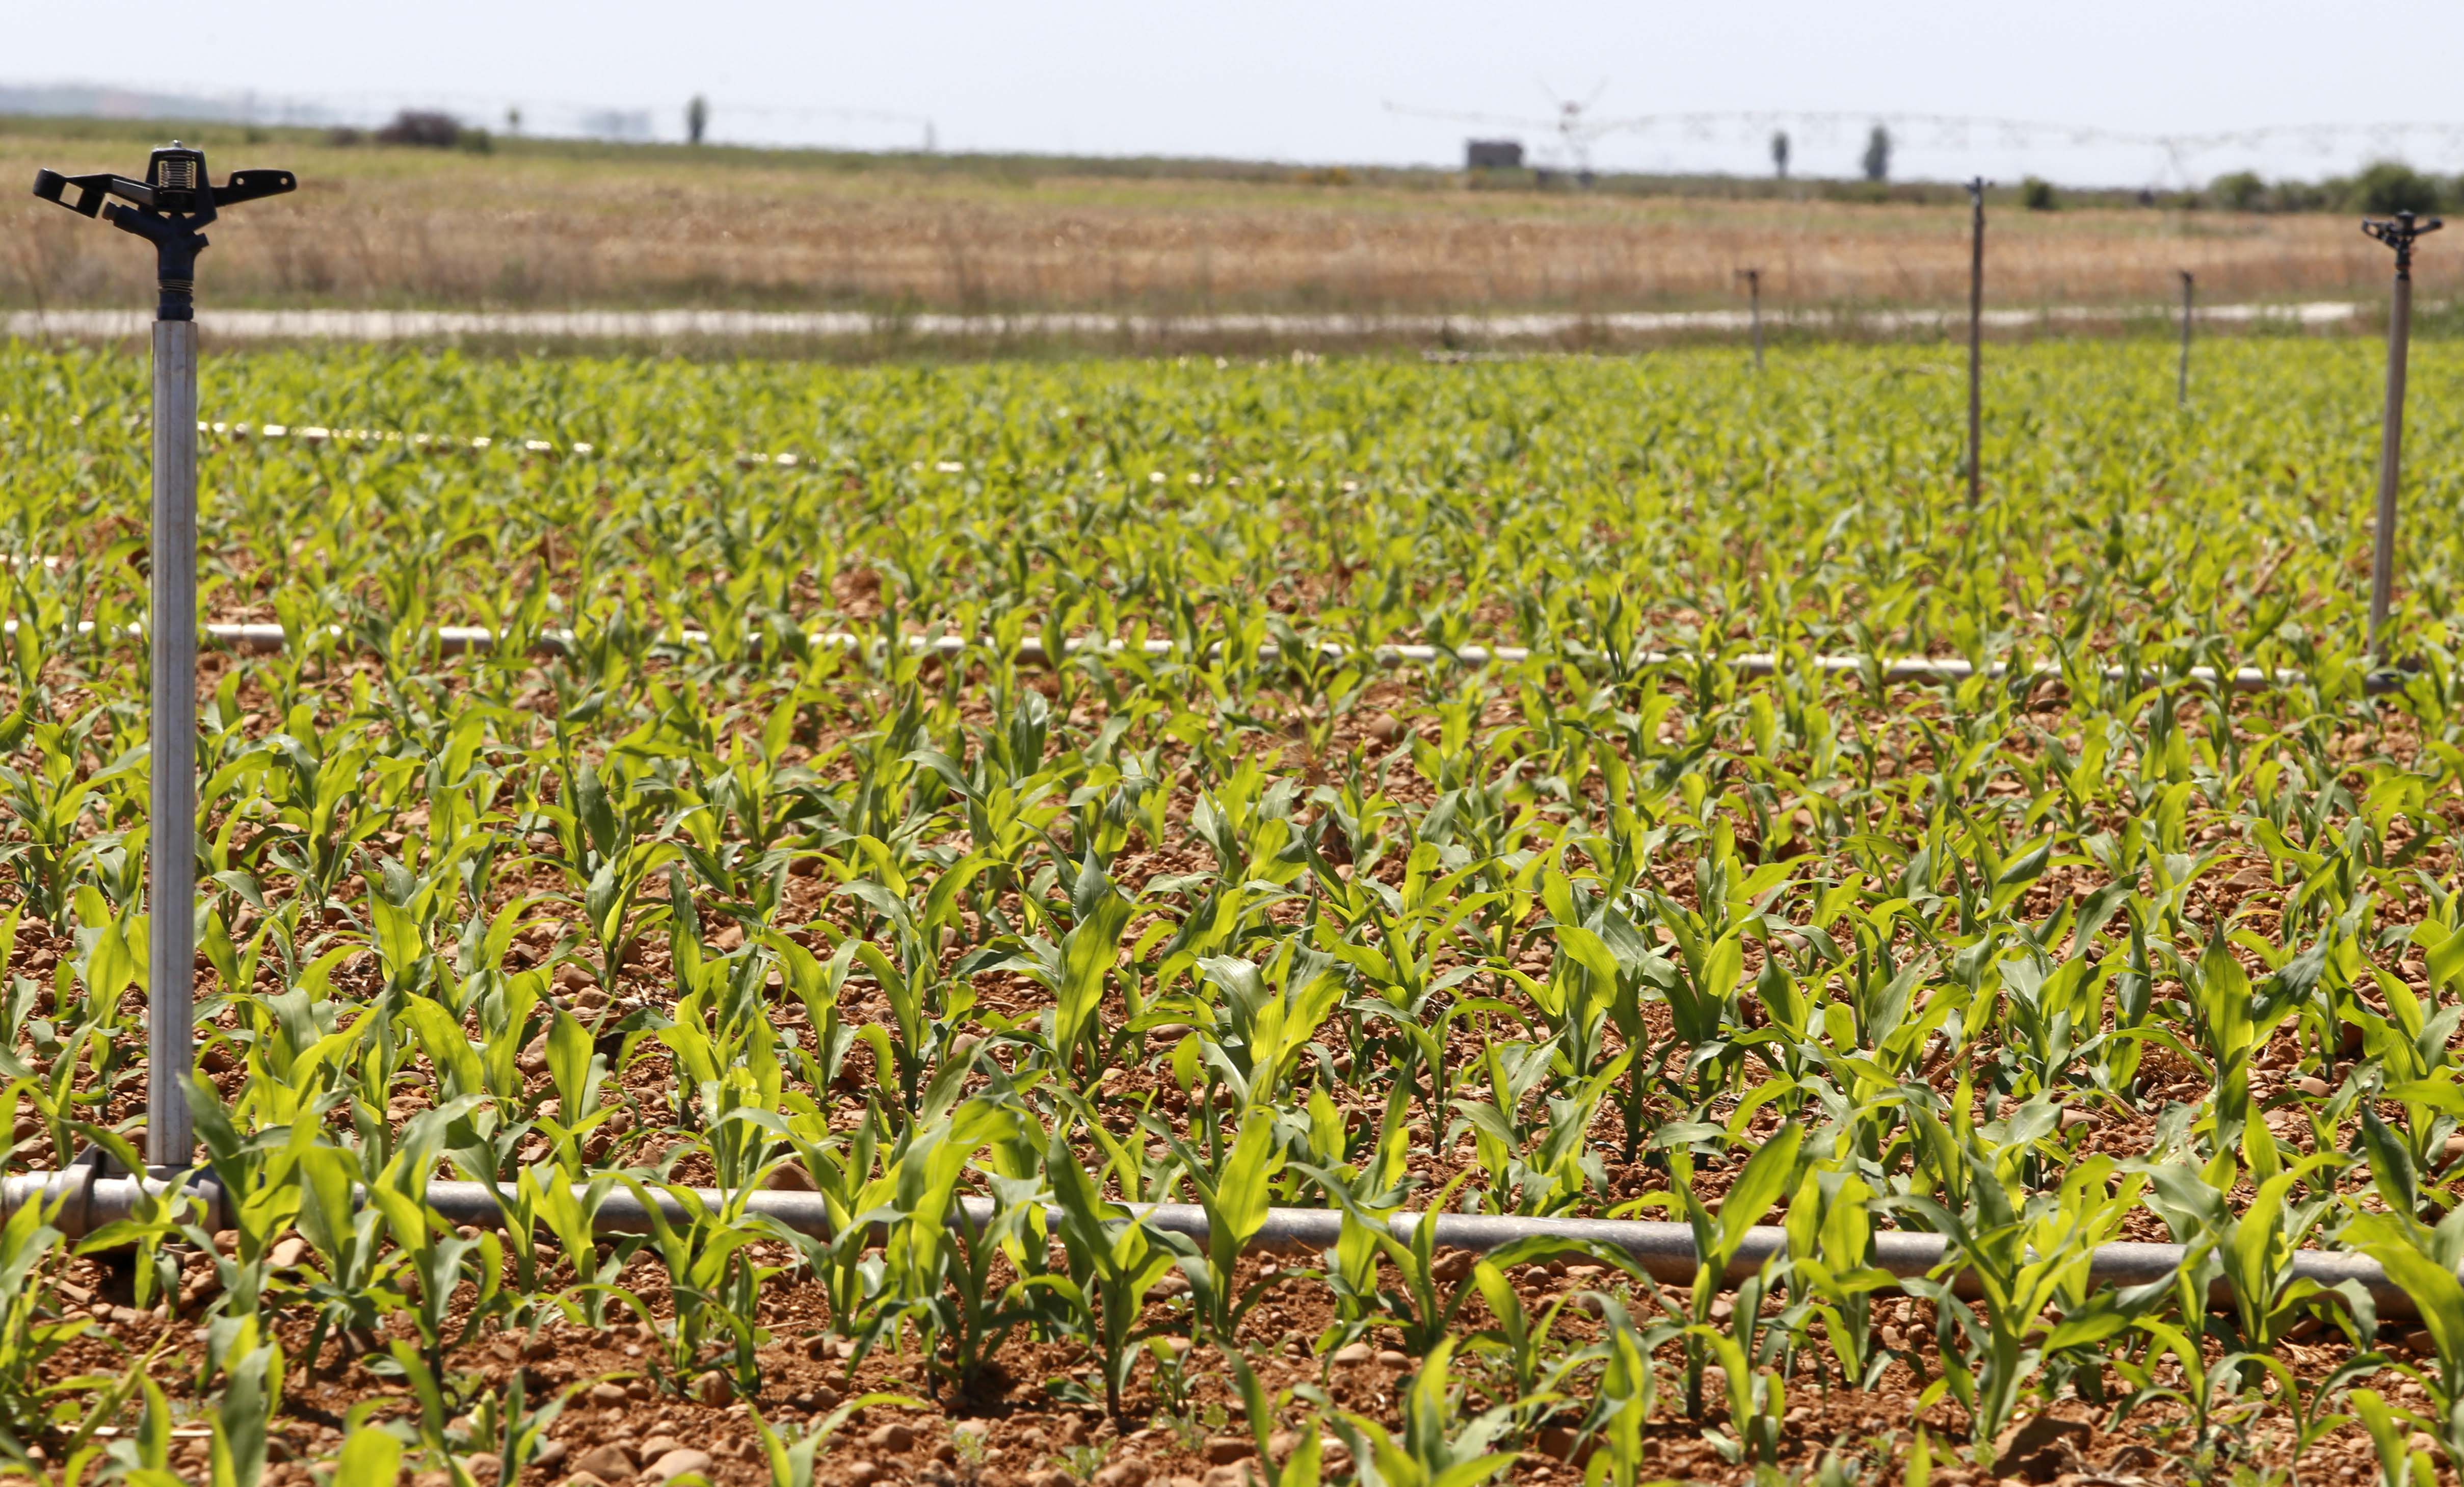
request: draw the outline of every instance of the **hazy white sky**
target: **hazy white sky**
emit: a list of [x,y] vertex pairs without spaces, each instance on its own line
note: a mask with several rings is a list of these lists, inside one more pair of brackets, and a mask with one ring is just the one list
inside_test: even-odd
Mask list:
[[[400,0],[381,6],[343,0],[0,0],[0,82],[94,81],[182,92],[256,91],[364,111],[432,100],[492,124],[515,102],[534,127],[557,128],[580,104],[647,110],[661,136],[676,134],[686,97],[709,95],[715,138],[912,146],[930,119],[942,149],[1021,149],[1431,164],[1457,161],[1466,132],[1519,134],[1540,147],[1546,128],[1486,128],[1388,113],[1385,101],[1536,118],[1551,112],[1551,94],[1598,97],[1595,118],[1691,111],[1835,110],[1853,117],[1828,129],[1797,126],[1799,173],[1850,174],[1872,111],[1988,116],[2151,133],[2200,133],[2273,125],[2457,121],[2433,79],[2464,50],[2464,3],[2386,0],[2351,12],[2313,0],[2064,0],[2021,6],[1963,0],[1728,0],[1638,3],[1121,3],[793,4],[782,0]],[[2041,174],[2059,180],[2161,185],[2177,169],[2155,147],[2036,140],[1931,128],[1903,129],[1899,175]],[[2241,165],[2310,176],[2390,153],[2437,170],[2464,170],[2464,129],[2397,138],[2280,136],[2190,153],[2181,165],[2196,180]],[[1595,147],[1605,167],[1766,169],[1767,123],[1608,134]],[[828,108],[886,111],[894,121],[831,116]],[[2409,78],[2389,58],[2420,61]]]

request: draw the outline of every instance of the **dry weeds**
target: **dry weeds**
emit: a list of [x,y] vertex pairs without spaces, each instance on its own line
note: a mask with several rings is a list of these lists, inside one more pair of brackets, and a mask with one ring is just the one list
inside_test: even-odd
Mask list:
[[[215,166],[286,164],[304,179],[297,196],[248,208],[246,221],[217,232],[206,277],[209,302],[229,305],[586,307],[693,305],[955,310],[1346,311],[1613,310],[1733,304],[1736,268],[1757,263],[1774,306],[1948,305],[1965,298],[1966,211],[1926,206],[1710,199],[1232,181],[835,168],[714,153],[701,161],[652,152],[587,161],[517,151],[480,155],[362,147],[216,145]],[[2165,302],[2179,267],[2194,270],[2210,300],[2366,295],[2383,289],[2386,258],[2345,217],[2101,208],[2054,212],[1997,211],[1991,232],[1992,299],[2003,305]],[[143,303],[149,266],[137,247],[21,193],[0,194],[0,305],[43,307]],[[38,163],[74,170],[135,168],[143,155],[127,144],[0,134],[0,179],[26,180]]]

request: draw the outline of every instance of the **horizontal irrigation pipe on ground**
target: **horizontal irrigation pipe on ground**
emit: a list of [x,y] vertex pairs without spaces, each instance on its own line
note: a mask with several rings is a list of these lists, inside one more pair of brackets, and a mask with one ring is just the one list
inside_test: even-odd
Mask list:
[[[1629,671],[1681,666],[1696,660],[1688,654],[1652,651],[1622,658],[1587,651],[1546,652],[1516,646],[1380,644],[1368,653],[1379,666],[1435,665],[1518,665],[1535,659],[1576,668],[1619,665]],[[1980,667],[1965,659],[1817,655],[1804,663],[1820,673],[1859,677],[1874,670],[1884,682],[1955,684],[1981,676],[2028,684],[2063,679],[2060,667],[2013,668],[1998,661]],[[2109,682],[2176,678],[2250,694],[2300,685],[2306,675],[2296,669],[2239,668],[2228,674],[2205,665],[2182,671],[2106,665],[2101,675]],[[221,649],[258,654],[280,654],[290,643],[285,627],[275,623],[209,623],[202,630],[207,642]],[[483,626],[442,626],[430,632],[439,652],[451,655],[494,650],[499,643],[499,633]],[[1746,677],[1766,677],[1787,673],[1791,660],[1771,653],[1743,653],[1719,662]],[[911,651],[954,657],[993,644],[953,635],[906,636]],[[878,650],[880,638],[843,631],[808,634],[805,642],[816,649]],[[1072,638],[1065,642],[1065,654],[1127,655],[1132,648],[1124,641]],[[533,648],[550,654],[568,654],[577,642],[571,630],[541,630],[532,635]],[[2366,692],[2401,691],[2406,674],[2385,670],[2365,677]],[[694,649],[710,645],[707,632],[685,630],[658,638],[657,643]],[[1047,658],[1042,639],[1025,636],[1016,645],[1015,659],[1039,662]],[[1150,638],[1136,648],[1143,656],[1163,657],[1178,653],[1177,641]],[[1321,656],[1339,661],[1353,653],[1339,642],[1324,642]],[[1262,662],[1280,658],[1281,646],[1267,641],[1256,653]],[[144,628],[132,624],[123,633],[126,639],[143,640]],[[0,633],[15,634],[19,621],[0,623]],[[95,633],[93,622],[79,623],[80,636]],[[341,639],[347,633],[332,626],[327,633]],[[1209,658],[1221,654],[1220,644],[1208,650]]]
[[[391,342],[500,336],[609,341],[916,338],[961,341],[1047,336],[1089,336],[1153,340],[1219,336],[1353,339],[1395,337],[1497,342],[1554,339],[1575,334],[1744,334],[1752,328],[1748,310],[1542,312],[1505,315],[1230,313],[1181,316],[1076,311],[979,314],[693,310],[607,311],[275,310],[201,309],[196,317],[204,333],[228,340]],[[1817,334],[1900,333],[1940,330],[1966,323],[1966,311],[1921,308],[1894,310],[1818,309],[1765,313],[1765,327]],[[121,338],[145,334],[152,321],[143,312],[93,309],[12,311],[5,320],[6,334],[17,337]],[[1995,309],[1982,316],[1988,328],[2013,330],[2178,318],[2176,306],[2153,303]],[[2273,324],[2307,328],[2343,323],[2363,315],[2361,302],[2334,301],[2204,305],[2193,318],[2215,324]]]
[[[610,452],[581,441],[561,446],[549,441],[269,423],[199,421],[199,433],[242,439],[298,439],[309,443],[400,444],[422,449],[485,451],[496,449],[561,456],[606,456]],[[1465,665],[1520,664],[1533,657],[1530,648],[1391,644],[1375,647],[1373,657],[1381,665],[1430,664],[1444,660]],[[1957,658],[1878,657],[1882,681],[1954,684],[1977,676],[1978,667]],[[288,640],[278,624],[223,623],[205,627],[209,644],[267,655],[284,650]],[[2299,670],[2242,667],[2232,673],[2227,684],[2237,692],[2255,693],[2302,684],[2306,677]],[[495,648],[498,636],[484,627],[444,626],[435,632],[439,649],[450,654]],[[1784,669],[1784,659],[1766,653],[1747,653],[1726,662],[1744,677],[1771,676]],[[738,466],[796,468],[805,462],[798,454],[736,451],[729,455]],[[1861,676],[1869,669],[1867,657],[1821,655],[1811,661],[1816,671]],[[2057,668],[2040,667],[2014,674],[2006,663],[1990,663],[1984,674],[2032,684],[2062,676]],[[945,655],[960,654],[977,644],[956,636],[916,636],[909,644]],[[2402,690],[2406,678],[2401,671],[2381,670],[2365,677],[2365,691],[2374,695]],[[878,642],[847,633],[820,633],[807,637],[812,646],[855,649]],[[1688,659],[1675,653],[1646,652],[1627,663],[1629,669],[1664,667]],[[535,644],[553,653],[570,648],[571,631],[546,631],[535,637]],[[1603,663],[1597,653],[1559,652],[1552,656],[1558,663],[1578,666]],[[2220,674],[2212,667],[2195,666],[2180,677],[2197,684],[2216,685]],[[1043,660],[1043,642],[1030,636],[1019,644],[1018,658]],[[1144,642],[1144,655],[1169,656],[1177,648],[1169,639]],[[671,643],[689,646],[708,645],[707,632],[685,630]],[[2128,681],[2131,670],[2110,664],[2102,670],[2107,681]],[[2201,312],[2232,319],[2235,312],[2270,307],[2222,306]],[[939,474],[964,473],[964,461],[937,461]],[[1096,641],[1072,638],[1067,645],[1070,655],[1094,647]],[[1275,659],[1279,648],[1268,642],[1258,653],[1262,660]],[[1101,648],[1114,655],[1127,650],[1123,642],[1108,641]],[[1339,658],[1347,649],[1329,642],[1325,654]],[[2161,668],[2142,668],[2140,676],[2167,676]],[[2311,305],[2303,311],[2354,307]],[[57,557],[44,557],[44,566],[58,566]],[[13,634],[17,621],[6,621],[5,632]]]
[[[1699,1267],[1691,1228],[1682,1223],[1439,1213],[1394,1215],[1389,1232],[1408,1243],[1419,1224],[1433,1223],[1438,1247],[1485,1252],[1529,1239],[1560,1240],[1572,1254],[1588,1245],[1625,1252],[1656,1282],[1690,1286]],[[0,1182],[0,1219],[30,1203],[57,1204],[52,1224],[73,1239],[134,1215],[140,1200],[160,1200],[181,1188],[163,1177],[107,1176],[91,1164],[61,1171],[14,1174]],[[2350,1280],[2370,1295],[2380,1317],[2413,1317],[2415,1301],[2366,1256],[2341,1252],[2299,1251],[2292,1258],[2294,1276],[2331,1288]],[[2117,1242],[2091,1252],[2090,1285],[2127,1288],[2177,1276],[2189,1256],[2184,1246]],[[1330,1251],[1341,1236],[1342,1210],[1274,1208],[1248,1248],[1280,1253]],[[426,1187],[426,1205],[453,1224],[502,1228],[506,1217],[491,1184],[436,1180]],[[1920,1232],[1877,1232],[1874,1266],[1900,1279],[1928,1276],[1945,1263],[1945,1236]],[[745,1196],[746,1212],[763,1215],[797,1232],[826,1238],[832,1233],[826,1201],[815,1193],[761,1189]],[[1202,1207],[1183,1204],[1128,1204],[1121,1207],[1151,1228],[1206,1242],[1210,1224]],[[637,1233],[650,1231],[649,1207],[638,1193],[621,1187],[608,1190],[592,1222],[598,1233]],[[1761,1225],[1751,1229],[1720,1280],[1733,1288],[1786,1250],[1785,1229]],[[219,1185],[206,1177],[185,1190],[205,1209],[204,1228],[227,1228]],[[991,1199],[962,1196],[951,1220],[980,1229],[996,1215]],[[686,1201],[666,1188],[644,1188],[670,1223],[685,1223],[692,1211]],[[706,1188],[692,1190],[702,1210],[722,1211],[730,1195]],[[2231,1286],[2220,1279],[2211,1289],[2211,1303],[2229,1304]],[[1952,1277],[1958,1295],[1976,1295],[1971,1279]]]
[[[295,440],[310,444],[399,445],[424,451],[486,453],[493,450],[561,457],[646,458],[727,457],[742,468],[772,466],[790,470],[815,462],[793,452],[772,453],[737,450],[720,456],[716,451],[610,450],[581,440],[564,445],[535,438],[507,438],[295,424],[201,421],[197,425],[199,433],[246,441]],[[966,461],[937,460],[934,471],[944,476],[965,474],[971,468]],[[919,474],[925,468],[919,460],[913,467]]]

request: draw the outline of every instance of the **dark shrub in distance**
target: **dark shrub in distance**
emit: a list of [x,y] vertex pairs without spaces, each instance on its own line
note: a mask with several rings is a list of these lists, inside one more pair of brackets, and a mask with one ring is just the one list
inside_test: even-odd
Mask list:
[[397,114],[393,121],[376,132],[374,137],[379,144],[412,145],[436,148],[451,148],[461,142],[462,126],[451,116],[439,112],[405,109]]

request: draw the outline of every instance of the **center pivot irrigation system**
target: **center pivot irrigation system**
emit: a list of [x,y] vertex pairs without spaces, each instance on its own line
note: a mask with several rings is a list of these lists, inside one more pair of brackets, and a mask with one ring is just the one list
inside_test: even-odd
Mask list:
[[[196,657],[201,633],[245,649],[277,649],[289,640],[277,627],[201,627],[195,596],[198,367],[193,305],[195,260],[221,208],[296,189],[289,170],[244,170],[212,187],[202,152],[175,143],[152,153],[144,179],[37,171],[34,194],[149,240],[157,249],[159,301],[153,331],[153,485],[151,517],[149,943],[146,1173],[116,1173],[101,1151],[88,1149],[62,1170],[21,1173],[0,1180],[0,1215],[35,1202],[68,1236],[86,1235],[168,1196],[195,1203],[209,1228],[224,1227],[224,1196],[211,1174],[197,1169],[187,1083],[196,1066],[193,992],[196,832]],[[1439,1245],[1485,1250],[1534,1237],[1622,1252],[1656,1280],[1692,1282],[1701,1260],[1690,1224],[1427,1213],[1396,1215],[1389,1223],[1399,1237],[1428,1223]],[[2364,228],[2397,252],[2371,619],[2374,655],[2389,598],[2412,242],[2441,224],[2406,214]],[[2414,1316],[2415,1302],[2365,1256],[2304,1251],[2294,1259],[2299,1273],[2389,1316]],[[2114,1244],[2094,1251],[2090,1276],[2101,1284],[2136,1284],[2171,1278],[2189,1259],[2180,1245]],[[1331,1248],[1341,1232],[1342,1210],[1277,1209],[1252,1242],[1259,1249]],[[1876,1267],[1901,1278],[1932,1275],[1952,1255],[1942,1234],[1895,1231],[1877,1234]],[[454,1223],[500,1225],[506,1221],[492,1184],[434,1181],[426,1201]],[[608,1197],[592,1221],[602,1232],[647,1230],[654,1204],[675,1220],[688,1211],[681,1197],[648,1188]],[[1974,279],[1971,292],[1969,491],[1978,481],[1976,375],[1982,297],[1983,181],[1973,182]],[[827,1207],[811,1193],[760,1191],[750,1195],[749,1208],[799,1232],[826,1233]],[[1161,1232],[1204,1236],[1208,1217],[1195,1205],[1130,1205],[1134,1219]],[[1757,1227],[1720,1281],[1737,1285],[1785,1249],[1785,1230]],[[1963,662],[1887,662],[1893,679],[1957,680],[1977,673]],[[990,1200],[968,1199],[956,1206],[951,1222],[978,1227],[992,1220]],[[1427,647],[1390,647],[1397,661],[1474,658]],[[1816,657],[1823,670],[1866,671],[1881,663],[1856,657]],[[495,643],[493,633],[462,631],[452,650]],[[700,1205],[715,1210],[728,1195],[704,1189]],[[2235,686],[2265,686],[2277,677],[2231,677]],[[935,650],[963,649],[966,641],[925,641]],[[1730,663],[1750,674],[1758,669],[1750,656]],[[1748,278],[1758,302],[1759,274]]]

